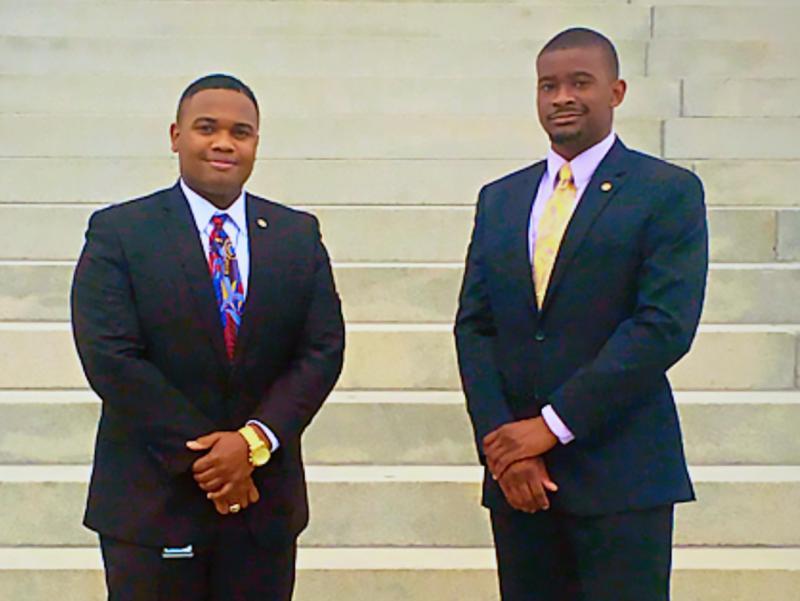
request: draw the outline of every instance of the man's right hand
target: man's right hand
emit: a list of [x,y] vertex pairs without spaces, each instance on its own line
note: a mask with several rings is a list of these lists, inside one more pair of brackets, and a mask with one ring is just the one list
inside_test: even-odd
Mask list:
[[260,495],[251,477],[247,477],[246,479],[233,486],[231,490],[225,496],[213,499],[212,501],[218,513],[225,515],[231,514],[230,507],[238,504],[242,510],[259,501]]
[[547,491],[556,492],[559,488],[550,478],[543,457],[534,457],[517,461],[508,467],[498,482],[509,504],[515,509],[529,513],[534,513],[540,510],[547,510],[550,506]]

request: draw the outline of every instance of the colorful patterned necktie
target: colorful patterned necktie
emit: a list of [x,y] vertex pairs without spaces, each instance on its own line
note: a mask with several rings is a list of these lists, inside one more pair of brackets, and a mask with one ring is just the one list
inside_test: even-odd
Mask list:
[[534,281],[538,307],[542,307],[553,268],[565,230],[574,210],[577,193],[569,163],[565,163],[559,171],[556,189],[547,202],[544,212],[539,222],[536,235],[534,254]]
[[213,228],[209,236],[209,270],[212,280],[220,313],[226,349],[229,360],[233,359],[235,346],[244,303],[244,292],[234,247],[223,226],[228,216],[224,214],[217,214],[212,217]]

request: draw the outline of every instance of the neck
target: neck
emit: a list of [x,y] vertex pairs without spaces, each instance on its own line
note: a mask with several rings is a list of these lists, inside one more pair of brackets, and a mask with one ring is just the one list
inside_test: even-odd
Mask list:
[[231,196],[227,194],[215,194],[201,193],[201,195],[218,209],[225,210],[229,208],[237,199],[240,196],[241,190]]
[[587,148],[578,148],[554,143],[551,148],[560,156],[570,163],[573,159],[577,156],[583,152]]
[[558,142],[551,140],[552,149],[559,155],[568,161],[572,161],[573,159],[602,141],[612,133],[610,129],[598,137],[594,137],[588,141],[580,138]]
[[217,208],[221,210],[226,210],[238,199],[242,192],[242,188],[231,190],[218,192],[205,190],[203,188],[183,178],[184,183],[197,194],[209,202]]

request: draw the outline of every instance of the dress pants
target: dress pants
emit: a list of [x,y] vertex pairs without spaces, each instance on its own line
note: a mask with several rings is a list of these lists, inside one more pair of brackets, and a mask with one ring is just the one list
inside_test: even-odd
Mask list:
[[258,545],[248,529],[243,514],[227,516],[215,540],[202,547],[195,546],[193,558],[162,559],[162,549],[134,545],[101,536],[100,540],[110,601],[290,601],[294,587],[295,573],[296,545],[294,541],[284,547],[268,548]]
[[673,505],[652,509],[597,516],[578,516],[552,511],[542,511],[532,514],[509,510],[491,511],[491,518],[496,550],[501,597],[503,601],[668,601],[671,564],[671,550],[673,526]]

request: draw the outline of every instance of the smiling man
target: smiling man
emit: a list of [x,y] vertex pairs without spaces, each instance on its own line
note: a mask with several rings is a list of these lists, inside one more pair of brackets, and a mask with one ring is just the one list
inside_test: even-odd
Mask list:
[[292,598],[297,536],[309,521],[300,442],[301,435],[336,382],[343,363],[344,321],[316,218],[247,193],[242,189],[253,168],[259,137],[259,107],[250,88],[228,75],[210,75],[194,82],[183,92],[170,133],[172,149],[179,157],[180,179],[173,187],[93,214],[72,284],[73,331],[85,374],[102,403],[85,524],[99,533],[110,601],[283,601]]
[[693,500],[674,401],[666,373],[690,348],[700,318],[707,270],[707,231],[702,185],[691,172],[627,148],[613,131],[613,114],[626,95],[615,48],[607,38],[592,30],[577,28],[563,31],[546,44],[536,60],[538,117],[552,144],[545,160],[484,186],[480,193],[455,327],[460,372],[480,458],[486,467],[482,501],[490,510],[503,601],[663,601],[668,599],[674,503]]

